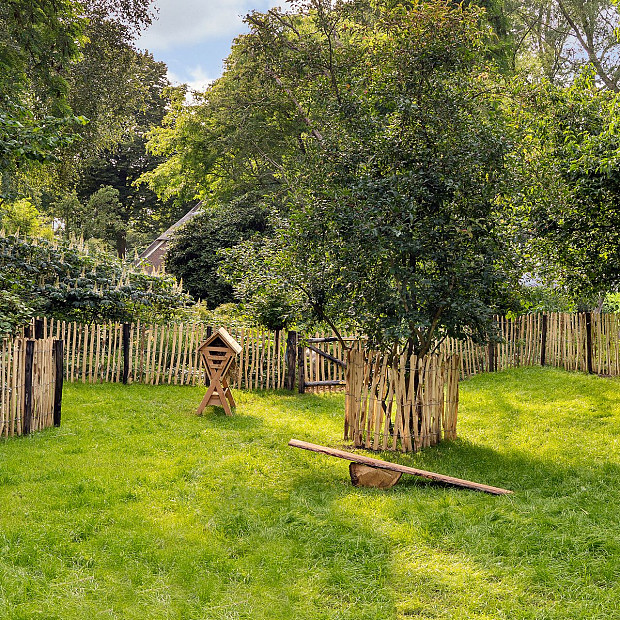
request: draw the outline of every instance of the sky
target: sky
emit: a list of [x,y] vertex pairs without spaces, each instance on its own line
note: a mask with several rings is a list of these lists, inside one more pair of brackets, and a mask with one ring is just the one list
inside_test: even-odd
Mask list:
[[157,19],[153,23],[141,36],[137,42],[138,48],[150,50],[156,60],[166,62],[169,72],[169,77],[173,83],[188,83],[192,89],[202,90],[213,80],[221,75],[223,59],[228,55],[233,39],[247,30],[242,21],[243,16],[254,9],[261,11],[283,4],[277,0],[154,0],[158,11]]

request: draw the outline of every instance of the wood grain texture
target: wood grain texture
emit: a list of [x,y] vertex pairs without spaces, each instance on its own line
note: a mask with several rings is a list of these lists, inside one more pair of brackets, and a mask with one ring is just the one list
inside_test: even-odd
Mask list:
[[385,489],[391,488],[401,479],[402,473],[370,466],[358,463],[351,462],[349,466],[350,477],[353,486],[360,487],[358,486]]
[[485,492],[490,494],[499,495],[512,494],[512,491],[505,489],[483,484],[457,478],[424,470],[418,469],[365,456],[298,440],[291,439],[288,444],[289,446],[311,451],[369,466],[417,476],[436,482],[452,486]]

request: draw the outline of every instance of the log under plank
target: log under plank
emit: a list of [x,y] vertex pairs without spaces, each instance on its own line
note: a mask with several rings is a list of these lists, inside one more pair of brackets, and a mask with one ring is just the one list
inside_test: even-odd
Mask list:
[[401,479],[402,473],[365,465],[359,463],[351,462],[349,465],[349,470],[352,483],[355,487],[360,486],[386,489],[392,487]]
[[[288,444],[289,446],[303,449],[347,460],[374,468],[376,468],[423,477],[429,480],[453,486],[484,492],[491,494],[498,495],[511,494],[512,491],[432,472],[418,469],[365,456],[302,441],[291,439]],[[352,475],[352,481],[355,483]]]

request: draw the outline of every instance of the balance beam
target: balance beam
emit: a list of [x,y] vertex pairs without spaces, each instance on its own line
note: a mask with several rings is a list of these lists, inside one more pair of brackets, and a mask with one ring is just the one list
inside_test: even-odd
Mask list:
[[[463,488],[484,492],[495,495],[511,494],[512,491],[423,470],[343,451],[293,439],[288,442],[289,446],[324,454],[351,461],[350,471],[352,481],[355,486],[377,486],[381,488],[388,488],[397,483],[403,473],[419,476],[432,481]],[[399,475],[383,479],[374,479],[366,469],[352,467],[355,463],[376,470],[388,470]],[[366,485],[364,478],[371,483]]]

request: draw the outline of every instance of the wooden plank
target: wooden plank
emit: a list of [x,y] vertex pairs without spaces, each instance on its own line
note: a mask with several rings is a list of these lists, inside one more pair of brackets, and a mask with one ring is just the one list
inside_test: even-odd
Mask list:
[[449,485],[488,493],[496,495],[512,494],[513,492],[509,490],[453,477],[424,470],[422,470],[386,461],[306,442],[292,439],[288,443],[289,446],[307,450],[314,452],[328,455],[364,465],[422,477],[431,481]]
[[342,386],[346,385],[345,381],[335,380],[326,380],[322,381],[305,382],[305,387],[319,387],[338,386]]
[[[346,363],[339,359],[320,349],[309,344],[307,344],[307,348],[316,353],[324,358],[329,360],[343,368],[346,368]],[[306,385],[310,385],[307,382]]]

